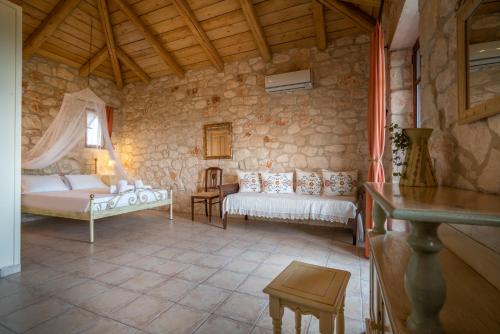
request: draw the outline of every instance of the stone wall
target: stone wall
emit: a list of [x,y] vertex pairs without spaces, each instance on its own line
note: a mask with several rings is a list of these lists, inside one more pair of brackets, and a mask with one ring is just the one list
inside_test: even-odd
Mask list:
[[[389,113],[387,123],[393,123],[398,124],[400,128],[414,127],[413,96],[413,82],[412,78],[413,74],[412,56],[413,52],[412,48],[398,50],[389,52],[389,70],[390,74],[388,84],[388,107]],[[391,177],[393,182],[399,182],[399,178],[392,175],[392,172],[399,170],[397,166],[393,165],[391,173],[385,178],[390,181]],[[390,145],[386,150],[393,151]]]
[[[22,102],[23,108],[22,117],[22,148],[23,152],[32,148],[50,124],[58,112],[62,103],[64,93],[71,93],[87,87],[87,78],[78,76],[78,70],[40,57],[34,57],[23,63],[23,98]],[[90,86],[107,104],[119,108],[122,100],[122,95],[112,81],[90,76]],[[102,157],[105,152],[98,150],[84,148],[85,143],[83,142],[68,155],[79,162],[82,168],[86,168],[91,165],[94,157]]]
[[[449,0],[424,1],[420,0],[420,48],[422,56],[422,106],[423,126],[433,128],[434,132],[430,142],[430,152],[435,161],[438,180],[440,184],[492,193],[500,194],[500,115],[463,125],[457,124],[458,107],[457,103],[456,22],[456,1]],[[479,227],[470,228],[459,227],[479,241],[500,252],[500,230],[495,228]]]
[[[154,80],[148,85],[138,83],[128,84],[124,90],[123,114],[118,133],[119,139],[118,150],[132,174],[155,186],[174,187],[177,198],[176,210],[190,211],[189,201],[191,193],[202,187],[203,171],[208,166],[219,166],[224,169],[225,182],[235,182],[237,169],[255,170],[292,171],[296,168],[311,170],[326,168],[338,170],[357,169],[362,179],[367,173],[367,106],[369,71],[369,37],[365,35],[337,39],[327,50],[321,52],[316,49],[294,49],[274,55],[273,62],[266,64],[260,57],[226,64],[224,73],[218,73],[211,69],[187,72],[185,78],[166,77]],[[203,125],[218,122],[233,122],[233,160],[203,160]],[[311,68],[314,73],[315,89],[289,93],[267,94],[264,90],[264,75]]]

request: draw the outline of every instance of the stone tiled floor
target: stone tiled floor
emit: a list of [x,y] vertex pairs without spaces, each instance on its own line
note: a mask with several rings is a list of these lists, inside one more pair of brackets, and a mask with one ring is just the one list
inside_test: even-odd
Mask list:
[[[180,215],[171,224],[163,211],[144,212],[105,219],[96,223],[96,242],[93,246],[83,241],[87,238],[87,223],[58,219],[48,219],[22,224],[22,273],[0,280],[0,333],[198,333],[230,334],[245,333],[271,333],[271,320],[268,314],[268,300],[262,292],[263,287],[291,261],[296,260],[348,270],[352,273],[346,297],[346,333],[362,333],[364,329],[362,320],[367,313],[368,289],[368,262],[362,256],[362,250],[350,245],[350,232],[337,229],[300,226],[293,224],[232,220],[227,230],[218,229],[199,222],[194,223]],[[309,315],[302,320],[303,333],[318,333],[318,321]],[[294,321],[292,312],[285,311],[283,333],[294,333]]]

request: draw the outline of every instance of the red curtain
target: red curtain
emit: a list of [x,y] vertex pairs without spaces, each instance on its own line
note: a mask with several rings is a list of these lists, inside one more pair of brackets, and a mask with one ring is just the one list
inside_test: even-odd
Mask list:
[[110,138],[112,135],[113,119],[113,115],[114,109],[110,106],[106,106],[106,115],[108,131]]
[[[384,37],[382,27],[378,21],[371,36],[370,76],[369,88],[368,133],[368,140],[370,160],[370,164],[368,174],[368,182],[385,182],[385,178],[383,166],[381,160],[383,154],[385,142],[385,131],[386,117],[385,90],[386,88],[385,73]],[[367,194],[366,199],[366,223],[365,221],[366,230],[372,228],[372,198]],[[368,256],[369,250],[368,238],[365,238],[365,255]]]

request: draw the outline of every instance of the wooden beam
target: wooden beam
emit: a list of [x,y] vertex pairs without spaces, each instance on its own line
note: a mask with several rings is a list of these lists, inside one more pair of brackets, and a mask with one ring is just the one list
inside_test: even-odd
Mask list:
[[60,0],[57,4],[47,16],[31,34],[24,43],[23,50],[23,55],[25,59],[29,59],[34,54],[38,51],[42,44],[47,40],[70,13],[77,7],[81,0]]
[[107,59],[108,55],[108,52],[107,45],[100,50],[87,62],[80,67],[79,71],[79,75],[81,76],[85,76],[89,75],[101,64]]
[[378,8],[380,5],[380,0],[342,0],[345,2],[366,6]]
[[365,31],[370,32],[373,30],[375,24],[375,20],[360,9],[354,5],[337,0],[317,0],[327,7],[331,9],[339,12],[350,19]]
[[117,47],[116,52],[117,55],[120,60],[126,65],[142,80],[146,83],[146,84],[150,82],[150,78],[146,72],[138,65],[119,47]]
[[141,19],[127,3],[123,0],[113,0],[115,3],[124,13],[132,23],[138,29],[167,66],[171,68],[174,73],[179,77],[183,77],[184,71],[176,61],[173,57],[164,47],[154,35],[150,29],[144,23]]
[[116,53],[116,47],[109,15],[107,0],[97,0],[98,9],[101,20],[102,26],[104,31],[104,35],[109,56],[116,84],[120,90],[123,86],[123,81],[121,73],[120,65]]
[[327,45],[326,27],[324,11],[324,7],[321,3],[316,0],[312,0],[313,17],[315,29],[316,37],[316,42],[318,50],[322,50],[326,49]]
[[172,0],[179,13],[197,41],[204,50],[212,64],[220,71],[224,71],[224,64],[222,59],[198,21],[195,16],[193,12],[185,0]]
[[264,34],[262,27],[256,13],[252,0],[240,0],[241,7],[247,23],[248,24],[258,48],[260,53],[262,57],[266,62],[271,61],[272,55]]

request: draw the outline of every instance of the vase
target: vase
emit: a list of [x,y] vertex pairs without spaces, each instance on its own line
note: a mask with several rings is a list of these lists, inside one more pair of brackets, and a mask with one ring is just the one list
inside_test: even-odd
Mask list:
[[435,174],[435,170],[428,149],[428,141],[433,130],[429,128],[408,128],[403,130],[409,139],[409,145],[406,154],[400,181],[400,185],[406,186],[423,187],[433,187],[437,186],[437,182]]

